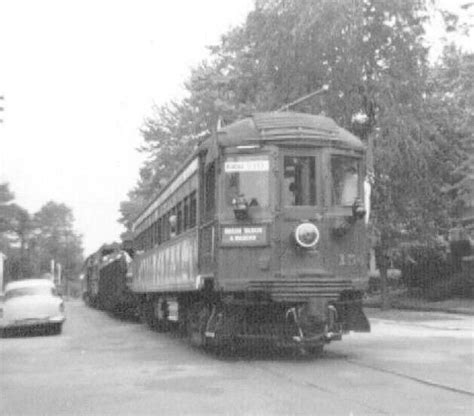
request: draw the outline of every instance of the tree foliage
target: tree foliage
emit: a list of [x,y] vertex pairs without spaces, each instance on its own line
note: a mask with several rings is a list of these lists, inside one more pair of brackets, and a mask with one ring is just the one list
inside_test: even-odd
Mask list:
[[436,159],[444,161],[438,168],[445,168],[441,173],[445,183],[442,194],[444,201],[453,201],[447,209],[451,217],[456,218],[462,215],[467,196],[474,180],[474,54],[461,52],[454,45],[450,45],[445,50],[442,58],[432,70],[430,81],[431,95],[431,124],[433,131],[433,137],[438,143]]
[[[436,111],[443,111],[439,100],[443,94],[433,80],[440,75],[430,68],[423,39],[426,18],[425,1],[384,0],[257,0],[245,23],[225,34],[219,44],[210,48],[211,58],[193,70],[186,84],[188,94],[184,100],[157,109],[155,115],[147,120],[142,131],[144,142],[143,150],[149,157],[140,173],[139,185],[128,196],[141,204],[152,196],[192,150],[199,132],[215,128],[218,118],[230,123],[240,116],[255,111],[274,110],[324,86],[328,87],[327,92],[295,106],[293,110],[311,113],[324,113],[365,140],[371,137],[375,143],[373,207],[374,220],[386,241],[393,241],[397,234],[428,238],[444,230],[449,222],[451,203],[442,192],[446,184],[455,181],[450,171],[459,161],[458,140],[451,135],[453,122],[437,117]],[[130,214],[123,204],[122,222],[130,223]]]
[[10,202],[14,199],[14,195],[9,188],[9,184],[7,183],[1,183],[0,186],[0,206],[4,206]]
[[51,260],[62,265],[63,274],[68,278],[73,278],[78,272],[82,263],[82,254],[81,237],[73,229],[73,217],[72,210],[64,204],[51,201],[47,203],[34,215],[30,215],[28,211],[14,202],[14,195],[9,188],[9,184],[0,184],[0,250],[6,254],[8,259],[6,271],[9,279],[27,278],[34,276],[38,276],[50,271]]
[[24,275],[31,272],[31,265],[28,260],[26,251],[32,227],[31,217],[26,210],[14,202],[15,197],[13,192],[10,190],[8,182],[0,185],[0,250],[9,256],[12,254],[11,247],[16,247],[18,264],[17,270],[20,275]]
[[63,274],[68,278],[73,278],[80,268],[82,264],[82,248],[81,237],[74,232],[73,227],[74,216],[71,209],[62,203],[57,203],[53,201],[48,201],[34,216],[35,232],[31,242],[35,250],[36,260],[36,264],[40,272],[45,272],[50,270],[50,263],[53,258],[57,264],[59,262],[62,266]]

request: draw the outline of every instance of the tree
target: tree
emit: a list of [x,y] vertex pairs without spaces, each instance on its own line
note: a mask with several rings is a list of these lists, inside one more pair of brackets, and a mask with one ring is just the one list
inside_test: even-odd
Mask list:
[[31,243],[34,247],[35,263],[41,273],[50,271],[51,259],[62,265],[63,275],[68,279],[73,279],[78,273],[82,264],[82,250],[81,236],[77,235],[73,229],[73,225],[74,217],[71,209],[62,203],[57,203],[53,201],[49,201],[33,216],[35,228],[34,237]]
[[426,18],[425,1],[383,0],[259,0],[243,25],[226,33],[218,45],[211,48],[211,58],[194,69],[186,85],[188,96],[181,102],[162,107],[146,123],[143,132],[145,143],[143,150],[150,156],[141,172],[141,180],[130,196],[148,199],[158,190],[163,179],[167,179],[196,143],[198,131],[215,129],[218,117],[229,123],[246,112],[274,110],[327,84],[328,91],[296,106],[294,110],[313,113],[324,113],[365,140],[374,142],[375,161],[374,165],[373,220],[381,233],[383,245],[387,247],[394,245],[399,237],[430,239],[446,227],[448,211],[440,195],[451,165],[457,163],[456,152],[443,153],[442,140],[435,140],[428,106],[433,98],[428,81],[429,67],[423,37]]
[[[228,62],[227,73],[231,67],[237,68],[241,85],[243,80],[251,80],[251,84],[239,90],[251,92],[246,97],[240,96],[239,100],[249,98],[269,109],[274,109],[324,85],[330,86],[328,92],[314,100],[306,102],[294,109],[315,113],[324,112],[345,127],[366,139],[372,134],[375,144],[375,182],[374,197],[376,220],[385,239],[392,239],[394,233],[403,230],[414,234],[431,229],[426,227],[433,204],[437,184],[428,166],[432,153],[432,145],[425,137],[426,121],[423,98],[426,92],[427,50],[422,45],[424,1],[409,2],[380,0],[360,1],[290,1],[268,0],[257,2],[256,10],[249,15],[244,29],[231,34],[216,51]],[[362,126],[353,122],[360,113],[366,118]],[[251,71],[252,75],[240,76]]]
[[12,213],[11,204],[14,199],[14,194],[10,191],[8,183],[2,183],[0,186],[0,251],[6,251],[10,246],[8,237],[6,233],[12,230],[11,221]]
[[438,159],[448,159],[450,163],[445,165],[446,169],[442,173],[445,181],[445,185],[441,194],[449,217],[455,219],[459,219],[465,211],[474,178],[474,83],[472,75],[474,71],[474,54],[462,52],[453,45],[447,45],[440,61],[432,69],[430,80],[431,93],[430,108],[430,123],[432,127],[432,137],[438,144]]
[[9,188],[9,183],[0,184],[0,250],[6,253],[11,264],[15,264],[15,274],[14,278],[19,278],[31,275],[33,269],[28,252],[28,243],[32,229],[32,223],[31,218],[27,210],[14,203],[14,195]]
[[14,194],[10,191],[8,183],[0,184],[0,248],[8,257],[9,280],[37,276],[50,271],[51,259],[62,265],[63,271],[67,278],[72,278],[79,273],[82,263],[82,249],[81,236],[77,235],[73,228],[74,217],[71,209],[64,204],[51,201],[45,204],[38,212],[31,216],[26,209],[14,203]]
[[14,199],[14,194],[10,191],[8,183],[1,183],[0,186],[0,205],[3,205],[10,202]]
[[136,195],[132,190],[128,195],[129,199],[120,203],[120,210],[121,216],[118,222],[125,226],[126,231],[123,235],[123,237],[128,236],[132,226],[132,221],[138,216],[141,211],[141,209],[145,206],[146,200],[137,193]]

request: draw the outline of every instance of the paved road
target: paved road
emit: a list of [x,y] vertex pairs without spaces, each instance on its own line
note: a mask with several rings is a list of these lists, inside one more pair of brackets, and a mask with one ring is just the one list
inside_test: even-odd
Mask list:
[[192,348],[175,335],[156,333],[137,323],[120,321],[98,311],[86,308],[79,302],[69,302],[67,306],[68,318],[61,336],[35,336],[0,339],[0,415],[206,415],[210,414],[253,415],[457,415],[474,415],[473,342],[474,318],[456,315],[395,311],[384,313],[368,310],[372,325],[372,334],[350,334],[341,342],[330,344],[320,359],[293,358],[285,356],[242,355],[230,358],[220,358]]

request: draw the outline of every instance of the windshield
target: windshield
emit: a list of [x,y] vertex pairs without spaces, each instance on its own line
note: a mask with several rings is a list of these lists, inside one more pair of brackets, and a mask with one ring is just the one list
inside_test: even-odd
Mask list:
[[269,206],[269,158],[265,155],[240,155],[227,157],[224,165],[225,177],[225,201],[227,206],[232,206],[233,199],[238,197],[244,198],[250,207],[256,206],[266,208]]
[[332,200],[334,205],[347,206],[351,206],[354,202],[356,198],[360,197],[359,176],[359,160],[353,157],[342,155],[332,155],[331,160],[332,188]]
[[283,193],[282,197],[284,206],[312,206],[316,205],[316,172],[315,157],[311,156],[284,156],[284,176]]
[[46,286],[38,286],[34,287],[27,287],[19,288],[8,290],[5,294],[5,298],[6,300],[14,298],[23,296],[40,295],[56,295],[56,291],[55,288]]

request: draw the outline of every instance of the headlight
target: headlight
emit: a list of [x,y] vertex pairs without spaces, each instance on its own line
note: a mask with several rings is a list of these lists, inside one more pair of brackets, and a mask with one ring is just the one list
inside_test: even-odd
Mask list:
[[306,223],[299,224],[296,228],[294,232],[294,236],[296,243],[300,246],[304,248],[311,248],[315,246],[318,242],[320,237],[320,233],[317,227],[313,224],[309,222],[304,222]]

